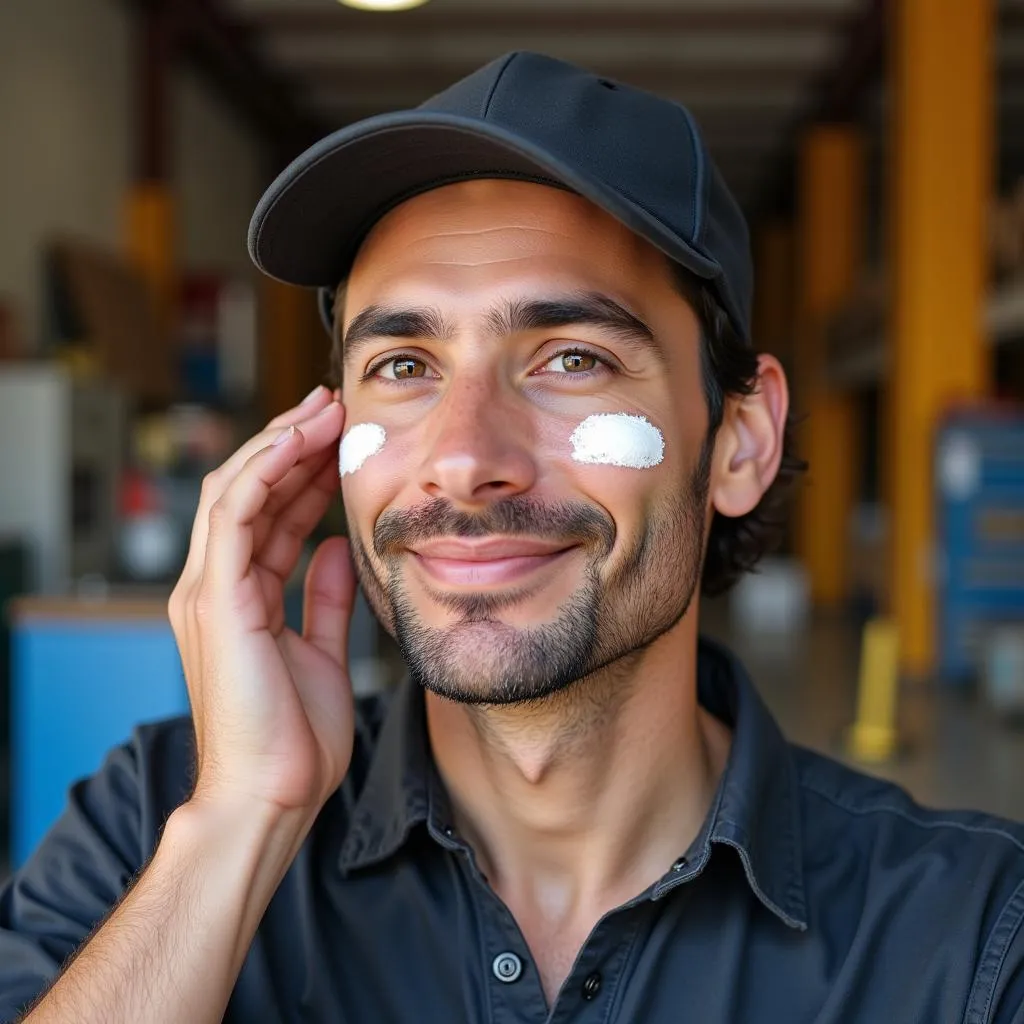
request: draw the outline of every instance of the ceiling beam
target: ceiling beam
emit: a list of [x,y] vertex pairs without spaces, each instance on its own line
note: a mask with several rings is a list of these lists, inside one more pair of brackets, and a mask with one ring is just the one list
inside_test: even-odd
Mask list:
[[[790,87],[806,79],[808,70],[800,65],[780,66],[778,62],[688,69],[685,65],[638,64],[633,62],[617,66],[602,66],[599,71],[605,76],[656,92],[677,94],[726,89],[748,89]],[[404,63],[399,66],[381,65],[361,69],[336,63],[305,63],[301,67],[303,77],[315,90],[324,87],[356,95],[393,94],[405,91],[415,103],[446,88],[475,70],[477,65],[454,66],[423,63]]]
[[427,6],[392,15],[354,10],[337,5],[312,8],[255,11],[246,15],[246,22],[254,28],[274,33],[313,34],[337,32],[349,35],[411,35],[418,38],[425,34],[464,35],[483,32],[540,34],[547,33],[591,34],[602,33],[624,34],[717,31],[732,33],[817,31],[841,28],[848,19],[844,13],[802,5],[772,7],[768,5],[709,7],[695,10],[648,9],[635,5],[623,5],[620,9],[596,10],[581,6],[574,10],[542,9],[501,9],[484,2],[462,9]]
[[[781,143],[791,119],[792,104],[775,107],[737,104],[719,108],[706,106],[698,98],[687,104],[697,121],[700,132],[710,146],[722,139],[738,145],[741,140],[750,140],[751,145]],[[381,114],[409,108],[408,106],[396,104],[386,107],[373,104],[340,101],[336,104],[331,103],[328,97],[320,97],[312,100],[311,105],[330,126],[338,127]]]
[[887,0],[864,0],[858,17],[850,23],[838,62],[823,73],[807,92],[818,99],[796,116],[787,134],[784,154],[766,180],[758,211],[771,213],[792,205],[795,159],[803,133],[810,124],[849,121],[858,115],[871,87],[883,73]]
[[178,44],[178,26],[172,9],[165,5],[146,12],[139,20],[134,56],[135,69],[133,136],[135,152],[135,174],[139,181],[163,182],[169,176],[171,71]]
[[885,0],[865,0],[863,14],[849,29],[842,56],[837,65],[823,74],[812,94],[819,98],[809,117],[812,122],[846,121],[856,117],[869,88],[882,74],[886,23],[885,10],[887,5]]
[[175,6],[182,6],[186,26],[187,52],[197,65],[215,80],[229,100],[248,117],[257,129],[263,131],[282,156],[293,156],[323,134],[322,127],[299,103],[294,85],[288,78],[266,61],[256,47],[250,29],[227,16],[218,0],[174,0]]
[[999,31],[1024,29],[1024,7],[1020,3],[1006,2],[998,5],[997,15]]
[[213,82],[224,98],[270,145],[276,164],[288,159],[325,132],[323,125],[300,104],[291,81],[268,64],[254,44],[251,30],[230,18],[216,0],[130,0],[130,5],[144,14],[166,9],[172,10],[176,28],[177,52]]

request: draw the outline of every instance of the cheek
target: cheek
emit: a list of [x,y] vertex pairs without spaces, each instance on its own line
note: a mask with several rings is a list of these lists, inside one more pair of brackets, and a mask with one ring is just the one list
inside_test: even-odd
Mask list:
[[[561,498],[574,491],[604,508],[621,525],[643,515],[676,463],[675,453],[667,449],[661,430],[650,419],[635,413],[596,413],[583,419],[542,415],[529,429],[531,454],[539,469],[537,483],[544,499]],[[401,423],[389,418],[382,424],[358,422],[346,432],[339,447],[342,493],[350,523],[366,537],[380,514],[392,504],[413,505],[424,498],[417,485],[423,455],[425,417],[414,423]]]
[[339,473],[342,478],[361,470],[367,460],[379,454],[386,443],[387,435],[385,428],[377,423],[363,422],[352,426],[344,433],[339,445]]
[[667,452],[663,435],[654,423],[639,414],[599,413],[585,418],[562,437],[562,457],[566,472],[571,474],[574,487],[603,508],[616,523],[620,534],[631,536],[653,507],[657,493],[663,488],[673,460]]
[[587,417],[575,429],[569,439],[572,461],[587,465],[601,465],[638,470],[652,469],[663,462],[665,450],[664,437],[659,429],[642,415],[617,413],[603,413]]
[[408,434],[390,424],[360,423],[347,430],[338,447],[338,459],[342,496],[349,524],[361,535],[368,536],[376,519],[415,475],[414,469],[415,447]]

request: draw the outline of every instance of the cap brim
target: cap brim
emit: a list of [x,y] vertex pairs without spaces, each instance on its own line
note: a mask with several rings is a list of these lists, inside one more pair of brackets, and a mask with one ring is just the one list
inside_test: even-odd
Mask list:
[[518,178],[563,186],[587,198],[701,278],[715,280],[721,273],[717,264],[681,240],[674,231],[617,190],[508,131],[480,120],[426,111],[413,111],[377,116],[335,132],[305,152],[278,176],[260,201],[252,217],[247,243],[254,263],[272,277],[292,284],[333,289],[347,275],[360,244],[378,220],[401,202],[438,186],[472,178]]

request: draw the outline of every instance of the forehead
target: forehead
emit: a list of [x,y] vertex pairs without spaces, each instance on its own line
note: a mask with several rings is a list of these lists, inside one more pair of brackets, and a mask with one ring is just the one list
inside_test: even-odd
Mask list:
[[535,280],[546,284],[563,283],[620,291],[651,291],[672,284],[667,259],[654,247],[590,201],[560,188],[527,182],[485,179],[443,186],[406,201],[380,220],[361,246],[348,280],[348,299],[361,303],[379,301],[381,292],[396,287],[425,287],[481,288],[502,282]]

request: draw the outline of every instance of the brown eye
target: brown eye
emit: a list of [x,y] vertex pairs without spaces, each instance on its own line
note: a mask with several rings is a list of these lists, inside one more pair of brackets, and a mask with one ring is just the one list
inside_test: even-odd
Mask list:
[[541,369],[545,373],[573,375],[574,374],[584,374],[607,365],[601,358],[586,351],[580,350],[562,352],[549,359]]
[[592,369],[597,365],[597,361],[595,357],[589,354],[580,352],[572,352],[564,354],[560,357],[563,371],[568,373],[581,372],[585,372]]
[[426,376],[426,366],[422,361],[408,357],[400,357],[390,361],[381,367],[380,373],[383,377],[401,380],[422,377]]

